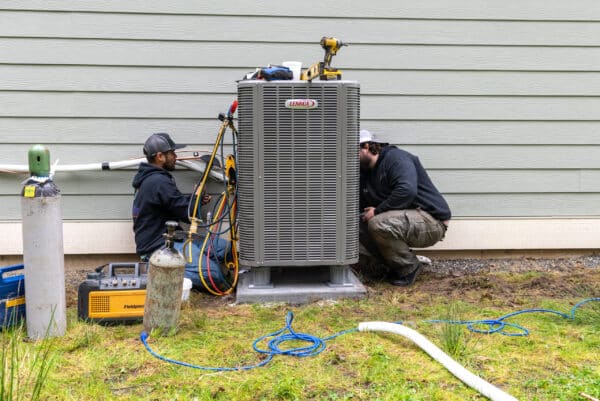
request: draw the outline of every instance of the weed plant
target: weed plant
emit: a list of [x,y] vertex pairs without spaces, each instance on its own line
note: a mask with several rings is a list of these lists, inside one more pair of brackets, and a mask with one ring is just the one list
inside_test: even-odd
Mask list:
[[[462,360],[467,354],[469,337],[465,333],[465,329],[463,325],[448,323],[442,323],[440,332],[442,347],[450,356],[457,360]],[[457,322],[463,320],[463,313],[460,304],[456,302],[450,302],[448,306],[446,313],[443,319],[449,322]]]
[[53,349],[52,340],[47,338],[35,343],[24,342],[26,335],[22,320],[14,326],[6,328],[0,332],[0,353],[2,364],[0,368],[0,401],[37,400],[41,399],[41,392],[46,382],[48,374],[53,364]]

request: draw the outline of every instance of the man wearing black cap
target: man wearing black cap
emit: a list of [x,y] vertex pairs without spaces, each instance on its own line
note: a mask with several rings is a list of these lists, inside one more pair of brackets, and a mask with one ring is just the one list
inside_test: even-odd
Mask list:
[[417,157],[394,146],[379,142],[373,134],[366,130],[360,130],[360,163],[361,167],[360,190],[361,219],[360,226],[360,242],[372,255],[382,260],[389,270],[390,284],[404,286],[413,284],[422,267],[422,263],[410,248],[422,248],[431,246],[443,239],[451,216],[449,206],[434,185]]
[[143,259],[148,258],[153,252],[164,244],[164,239],[162,235],[165,231],[165,223],[170,220],[181,220],[188,221],[188,206],[190,199],[190,195],[184,195],[178,189],[174,179],[169,172],[175,170],[176,157],[175,150],[185,147],[185,145],[177,145],[167,133],[154,133],[146,140],[143,149],[148,163],[141,163],[132,183],[135,193],[132,210],[133,223],[133,229],[135,233],[136,252]]

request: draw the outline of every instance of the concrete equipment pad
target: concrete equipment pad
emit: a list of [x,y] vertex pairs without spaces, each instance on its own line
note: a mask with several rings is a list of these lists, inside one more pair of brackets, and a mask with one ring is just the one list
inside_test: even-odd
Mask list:
[[292,267],[264,267],[252,268],[248,271],[240,274],[236,296],[236,303],[253,303],[284,302],[292,304],[302,304],[325,299],[352,298],[363,298],[366,294],[366,289],[354,274],[348,266],[297,266]]

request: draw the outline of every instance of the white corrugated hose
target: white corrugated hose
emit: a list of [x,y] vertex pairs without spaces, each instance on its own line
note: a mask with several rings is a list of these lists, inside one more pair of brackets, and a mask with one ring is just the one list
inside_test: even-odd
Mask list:
[[358,325],[358,330],[362,332],[369,331],[377,331],[393,333],[403,336],[413,342],[448,370],[459,379],[472,388],[493,401],[518,401],[517,399],[477,376],[469,371],[454,360],[426,338],[418,332],[400,324],[385,322],[363,322]]

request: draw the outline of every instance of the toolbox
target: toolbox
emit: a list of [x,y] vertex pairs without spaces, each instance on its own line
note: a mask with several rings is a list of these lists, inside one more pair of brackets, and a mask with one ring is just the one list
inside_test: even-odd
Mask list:
[[143,262],[136,263],[112,263],[97,267],[94,272],[88,273],[87,279],[80,284],[78,290],[78,315],[79,319],[105,324],[111,324],[133,322],[138,322],[143,319],[146,294],[147,274],[147,263]]
[[25,299],[24,274],[8,274],[6,273],[19,271],[24,269],[24,264],[1,267],[0,270],[0,327],[7,327],[13,325],[25,317]]

